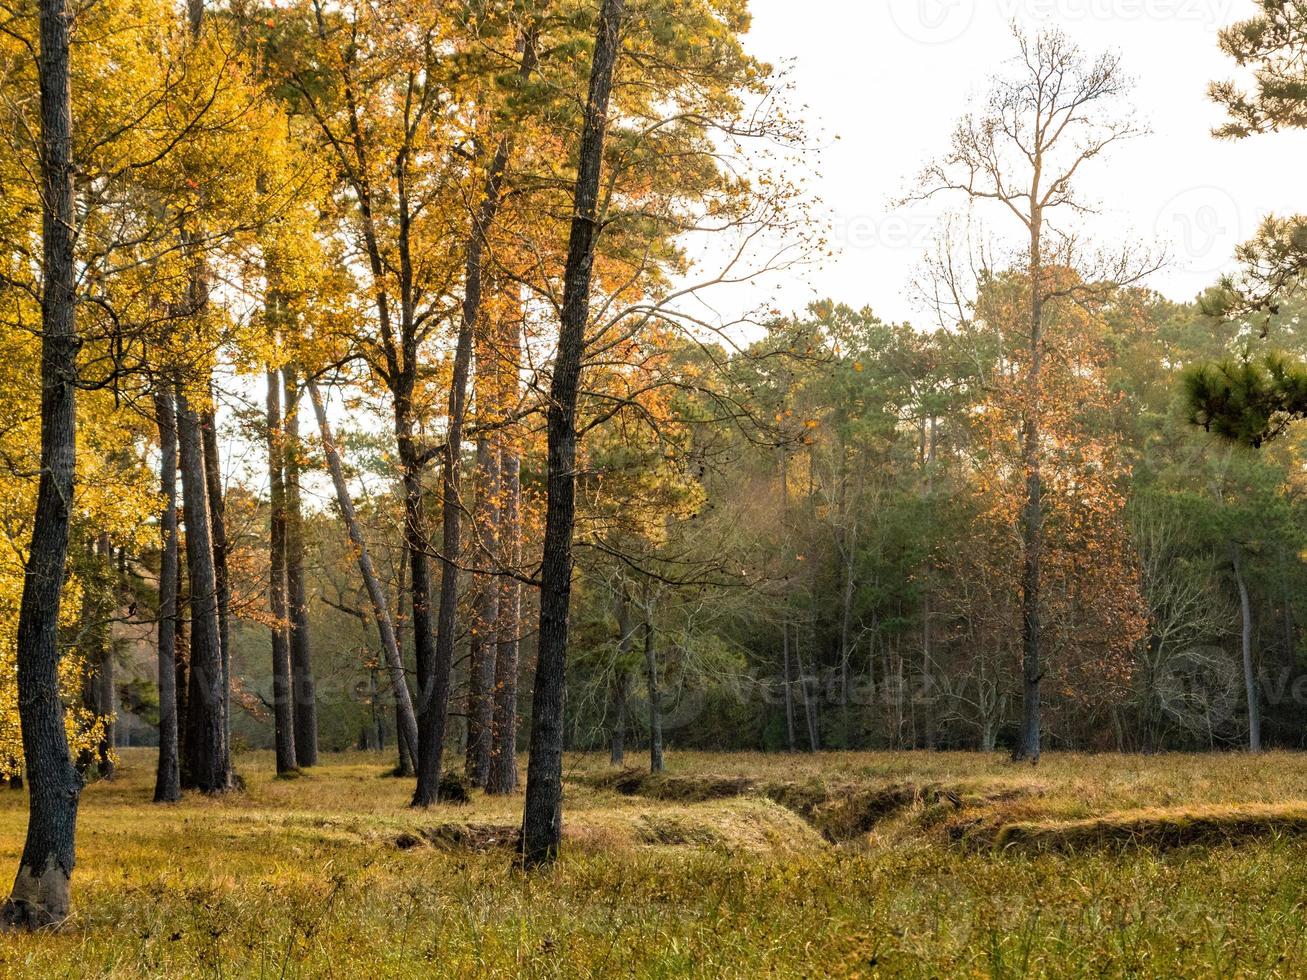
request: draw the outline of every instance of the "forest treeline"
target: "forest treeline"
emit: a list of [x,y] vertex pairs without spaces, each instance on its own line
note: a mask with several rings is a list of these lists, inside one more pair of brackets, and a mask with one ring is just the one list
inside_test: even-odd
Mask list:
[[[643,766],[655,732],[671,747],[760,750],[1014,748],[1020,713],[1019,511],[1023,488],[1013,406],[1027,353],[1010,304],[1025,288],[1018,276],[987,281],[981,302],[995,313],[961,331],[920,329],[829,302],[769,324],[765,337],[722,364],[773,434],[716,422],[716,402],[684,389],[658,431],[604,425],[590,435],[579,480],[578,551],[568,683],[568,748],[606,751]],[[1046,742],[1063,749],[1152,751],[1236,748],[1248,745],[1249,723],[1241,637],[1248,624],[1265,746],[1301,746],[1307,682],[1298,652],[1303,624],[1302,445],[1296,434],[1259,451],[1224,445],[1193,424],[1181,381],[1190,365],[1211,363],[1247,341],[1245,327],[1140,289],[1123,289],[1049,319],[1048,417],[1058,436],[1046,463]],[[335,694],[320,710],[334,747],[393,745],[396,725],[358,577],[335,514],[324,510],[308,521],[315,615],[334,639],[317,650]],[[401,555],[398,487],[372,499],[362,521],[393,589]],[[529,463],[522,481],[525,553],[539,550],[541,471]],[[1272,320],[1282,349],[1307,351],[1296,307]],[[454,677],[455,698],[470,696],[473,635],[463,637]],[[255,630],[238,652],[245,678],[267,677]],[[703,351],[685,344],[673,354],[686,370],[718,370]],[[256,745],[272,745],[263,716],[243,720],[241,736]],[[528,673],[535,640],[528,594],[522,645]],[[471,581],[459,598],[469,620],[480,595]],[[457,746],[469,740],[460,711],[448,733]],[[384,488],[384,463],[358,479]],[[360,430],[356,445],[375,447],[377,436]],[[257,594],[261,576],[239,587]]]
[[[1302,548],[1297,493],[1304,472],[1292,422],[1307,410],[1297,306],[1302,220],[1273,218],[1239,256],[1246,269],[1189,306],[1164,301],[1143,286],[1162,261],[1140,242],[1085,244],[1077,182],[1120,142],[1141,135],[1118,57],[1089,55],[1056,30],[1024,35],[905,200],[950,199],[961,217],[943,226],[918,286],[930,322],[912,327],[826,301],[797,316],[749,298],[821,261],[826,245],[801,177],[816,159],[784,76],[747,53],[745,0],[407,0],[386,4],[31,0],[2,14],[0,284],[6,364],[0,372],[0,640],[0,771],[29,790],[29,830],[4,925],[37,929],[67,916],[81,785],[114,775],[116,725],[133,715],[159,745],[155,800],[241,791],[237,749],[265,745],[286,779],[354,740],[389,748],[418,808],[484,793],[524,795],[518,861],[528,870],[554,862],[562,839],[564,750],[604,746],[619,763],[638,746],[659,770],[666,745],[785,749],[999,747],[1034,763],[1045,746],[1137,750],[1299,743]],[[1256,73],[1256,91],[1214,85],[1232,139],[1299,123],[1307,18],[1267,0],[1262,17],[1221,34],[1226,52]]]

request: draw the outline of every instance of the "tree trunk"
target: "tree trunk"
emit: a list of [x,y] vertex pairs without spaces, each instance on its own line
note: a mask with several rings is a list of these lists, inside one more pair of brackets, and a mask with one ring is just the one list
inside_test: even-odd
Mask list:
[[[403,597],[408,594],[408,552],[406,547],[401,547],[396,578],[397,599],[393,627],[401,670],[406,670],[403,657],[405,645],[404,637],[407,620],[403,608]],[[399,689],[394,689],[397,732],[397,764],[394,774],[398,777],[410,777],[416,774],[416,761],[417,739],[416,735],[410,740],[406,735],[399,698]],[[403,688],[405,696],[410,693],[406,680]],[[416,712],[410,700],[410,708],[416,720]]]
[[786,720],[787,743],[788,751],[792,753],[796,751],[795,718],[793,697],[791,661],[790,655],[788,622],[782,621],[783,683],[784,701]]
[[798,670],[798,682],[802,697],[810,751],[815,752],[819,751],[820,745],[815,708],[812,704],[807,678],[804,673],[803,661],[800,655],[796,635],[795,654],[796,666]]
[[644,624],[644,653],[648,693],[649,725],[650,769],[651,773],[660,773],[664,771],[661,702],[654,635],[654,627],[647,620]]
[[0,909],[0,922],[5,928],[34,929],[62,922],[68,915],[70,884],[75,858],[75,826],[82,781],[70,761],[59,687],[57,630],[67,554],[76,457],[75,385],[77,380],[76,277],[74,250],[76,223],[69,60],[69,13],[66,0],[39,0],[40,161],[43,217],[42,244],[41,472],[17,629],[17,679],[19,715],[29,784],[29,819],[20,865],[10,897]]
[[[418,784],[413,801],[415,805],[428,805],[437,799],[450,676],[456,638],[459,569],[458,562],[461,545],[461,458],[474,334],[480,314],[484,275],[484,250],[488,231],[494,223],[500,204],[502,183],[512,145],[508,136],[500,139],[486,177],[483,196],[474,215],[466,252],[462,312],[455,348],[448,401],[448,423],[442,459],[442,523],[441,586],[432,677],[432,695],[419,745]],[[527,76],[535,65],[534,43],[526,41],[518,76]],[[478,733],[476,768],[481,770],[481,741]],[[477,724],[484,723],[486,715],[478,715]]]
[[404,722],[403,712],[399,704],[398,695],[394,695],[397,732],[397,757],[396,766],[393,773],[396,777],[410,777],[415,775],[416,767],[414,756],[414,750],[417,743],[415,736],[411,742],[401,728]]
[[115,768],[113,757],[115,723],[114,642],[112,632],[112,617],[117,615],[119,602],[122,598],[121,589],[110,589],[110,582],[115,559],[111,542],[107,534],[102,533],[98,540],[98,550],[105,573],[106,604],[99,648],[99,661],[96,676],[97,690],[95,699],[97,712],[102,728],[101,737],[97,745],[97,775],[103,779],[113,779]]
[[[475,608],[470,639],[470,663],[468,709],[468,740],[464,770],[473,786],[484,786],[488,777],[493,736],[494,687],[497,653],[498,616],[500,592],[497,577],[489,574],[478,574],[473,588]],[[478,484],[476,530],[481,542],[481,555],[476,562],[491,565],[498,555],[499,496],[500,492],[499,455],[489,438],[483,435],[478,438],[476,472]],[[488,396],[489,392],[484,390],[477,397]]]
[[[424,496],[421,477],[422,465],[412,434],[413,425],[406,394],[396,398],[396,428],[405,497],[405,543],[408,559],[418,698],[416,713],[418,732],[414,762],[418,777],[412,805],[423,806],[435,802],[439,775],[439,744],[443,737],[445,704],[448,694],[448,668],[444,672],[443,681],[438,681],[431,603],[430,577]],[[423,770],[434,761],[436,765],[435,774]]]
[[317,765],[318,733],[315,683],[313,673],[304,563],[304,544],[300,481],[301,449],[299,434],[299,388],[297,374],[292,364],[283,367],[284,389],[284,431],[286,514],[286,571],[290,652],[293,688],[295,749],[297,763],[302,767]]
[[324,404],[315,380],[310,376],[305,379],[320,430],[324,451],[337,496],[337,500],[371,604],[395,700],[401,757],[418,742],[417,724],[406,678],[401,649],[392,621],[384,588],[376,572],[349,493],[338,449],[333,438]]
[[268,456],[270,495],[270,563],[269,604],[274,623],[270,629],[272,666],[274,730],[276,767],[278,774],[292,773],[298,769],[294,724],[294,694],[288,626],[286,558],[286,499],[284,479],[285,448],[281,407],[282,381],[277,370],[269,366],[266,372],[267,387],[266,406],[266,441]]
[[1232,565],[1240,600],[1241,620],[1241,643],[1243,670],[1246,688],[1249,736],[1249,752],[1260,753],[1262,749],[1260,708],[1257,679],[1253,660],[1252,643],[1253,623],[1249,591],[1242,571],[1241,552],[1238,544],[1232,541],[1230,547]]
[[624,581],[618,594],[618,628],[619,632],[618,661],[615,667],[612,689],[612,707],[613,719],[611,733],[610,762],[615,765],[624,765],[624,740],[628,722],[630,675],[627,663],[633,643],[634,631],[630,621],[629,600]]
[[[186,564],[179,555],[175,647],[175,695],[177,703],[178,755],[180,785],[184,787],[190,783],[184,772],[187,764],[188,752],[186,745],[188,728],[190,644],[190,635],[188,627],[190,619],[190,595],[189,576]],[[178,538],[179,544],[184,542],[184,535],[179,531]],[[179,509],[178,514],[185,520]]]
[[186,534],[186,548],[190,590],[191,636],[184,785],[210,793],[222,792],[231,788],[230,762],[225,739],[225,701],[218,618],[216,576],[213,557],[207,487],[200,420],[180,390],[177,395],[177,414]]
[[[517,578],[506,575],[499,579],[498,633],[495,659],[494,696],[490,766],[486,787],[487,794],[502,795],[514,792],[518,785],[517,752],[517,702],[522,584]],[[506,448],[501,454],[499,470],[500,480],[500,539],[502,558],[514,571],[521,565],[520,476],[520,459],[513,449]]]
[[[217,435],[216,406],[212,405],[201,417],[206,483],[209,502],[215,575],[223,689],[224,693],[223,702],[224,744],[229,754],[231,745],[230,692],[230,633],[229,614],[230,596],[227,555],[228,548],[225,527],[225,506]],[[228,758],[226,767],[231,768],[231,762]]]
[[1029,269],[1030,311],[1030,361],[1027,379],[1027,400],[1022,436],[1022,452],[1026,483],[1026,497],[1022,521],[1022,572],[1023,708],[1019,741],[1012,758],[1038,764],[1041,747],[1041,684],[1043,673],[1041,661],[1041,563],[1043,543],[1043,523],[1040,430],[1040,374],[1042,358],[1042,289],[1041,212],[1036,206],[1039,175],[1037,171],[1031,198],[1032,210]]
[[[937,737],[936,696],[934,671],[932,590],[933,564],[931,557],[927,554],[922,579],[922,669],[921,686],[925,748],[932,751],[937,748]],[[934,490],[934,474],[938,441],[938,419],[931,413],[928,422],[927,450],[925,456],[926,471],[923,490],[927,505],[932,501]]]
[[177,508],[177,473],[178,455],[175,411],[173,397],[164,384],[159,384],[154,394],[160,441],[160,483],[164,506],[160,521],[161,547],[159,586],[159,613],[157,663],[159,696],[159,748],[154,796],[154,802],[177,802],[180,798],[177,694],[176,679],[176,645],[178,616],[179,560]]
[[617,766],[624,766],[625,735],[628,723],[630,684],[630,673],[624,664],[619,664],[615,670],[612,686],[612,726],[610,732],[610,764]]
[[579,151],[570,236],[564,271],[564,293],[557,352],[554,364],[547,417],[547,497],[541,570],[540,620],[521,852],[522,866],[530,868],[556,860],[561,839],[562,767],[565,675],[575,513],[576,404],[588,321],[599,185],[609,104],[625,0],[602,0]]

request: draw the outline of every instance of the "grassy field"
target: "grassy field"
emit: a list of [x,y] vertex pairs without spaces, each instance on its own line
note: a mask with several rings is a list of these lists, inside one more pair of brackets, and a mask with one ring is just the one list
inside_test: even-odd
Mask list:
[[[409,784],[383,776],[386,760],[362,754],[335,756],[301,780],[272,780],[270,757],[256,753],[237,760],[248,789],[224,799],[189,798],[175,807],[151,805],[152,754],[127,750],[118,779],[89,786],[83,798],[72,926],[60,935],[3,937],[0,971],[9,976],[739,976],[1303,976],[1307,969],[1307,756],[1047,756],[1037,769],[966,754],[673,755],[665,778],[615,773],[601,757],[568,757],[565,857],[555,871],[527,878],[511,869],[510,854],[521,797],[415,812],[406,807]],[[15,868],[26,816],[22,793],[0,792],[0,843],[7,868]]]

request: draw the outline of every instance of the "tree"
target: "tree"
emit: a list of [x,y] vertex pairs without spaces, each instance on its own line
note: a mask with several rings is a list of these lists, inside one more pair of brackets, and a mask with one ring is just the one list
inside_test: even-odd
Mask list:
[[159,624],[158,628],[159,750],[154,802],[176,802],[180,799],[179,736],[176,673],[176,643],[179,614],[178,601],[178,585],[179,569],[177,475],[178,457],[175,407],[167,385],[157,386],[154,398],[160,438],[160,478],[164,507],[160,523]]
[[[1258,0],[1259,14],[1223,29],[1219,36],[1220,47],[1240,68],[1251,69],[1254,88],[1250,93],[1233,81],[1214,82],[1208,90],[1213,101],[1228,112],[1228,120],[1213,132],[1219,138],[1232,140],[1307,126],[1307,99],[1303,98],[1307,75],[1303,54],[1307,49],[1307,6],[1283,0]],[[1213,309],[1275,312],[1279,303],[1296,289],[1307,264],[1307,218],[1297,215],[1286,218],[1267,216],[1256,237],[1238,248],[1237,256],[1245,267],[1240,275],[1223,279],[1222,287],[1208,300]]]
[[[378,8],[356,3],[332,9],[318,2],[304,2],[266,17],[266,11],[243,11],[242,24],[265,53],[270,74],[293,114],[307,123],[321,153],[328,154],[334,168],[342,233],[365,258],[365,290],[374,311],[354,340],[354,349],[390,399],[405,509],[404,526],[417,671],[419,736],[415,804],[426,805],[436,800],[447,706],[454,626],[451,611],[444,611],[439,641],[432,606],[431,566],[424,471],[436,453],[423,442],[421,429],[434,396],[433,379],[419,367],[453,307],[451,293],[458,265],[449,216],[463,184],[463,160],[447,150],[460,143],[460,122],[441,100],[449,88],[448,68],[432,38],[450,38],[452,11],[424,5]],[[446,532],[458,532],[457,496],[446,496]],[[466,384],[466,353],[460,382],[450,384],[451,397]],[[456,455],[462,443],[446,440]],[[457,587],[457,574],[445,571]]]
[[417,744],[417,726],[407,682],[400,648],[391,619],[388,601],[362,534],[346,482],[338,450],[332,436],[325,406],[314,379],[311,375],[306,378],[306,384],[319,425],[324,451],[337,495],[337,500],[351,543],[355,550],[357,564],[369,596],[396,702],[399,737],[412,753]]
[[[1014,758],[1037,762],[1040,754],[1041,684],[1045,673],[1041,615],[1043,531],[1042,414],[1040,377],[1045,356],[1043,321],[1045,305],[1065,290],[1065,280],[1054,275],[1059,267],[1077,268],[1076,237],[1050,225],[1051,216],[1061,211],[1081,212],[1083,205],[1075,195],[1073,183],[1083,166],[1102,155],[1111,145],[1140,132],[1128,117],[1115,114],[1113,107],[1129,90],[1117,56],[1108,53],[1090,62],[1064,34],[1048,30],[1031,38],[1017,32],[1018,58],[1014,74],[996,80],[981,114],[966,116],[955,129],[950,153],[924,170],[919,180],[921,198],[947,193],[962,194],[970,203],[995,202],[1016,218],[1026,237],[1028,358],[1022,428],[1022,463],[1026,488],[1021,515],[1022,549],[1021,553],[1023,720]],[[1082,270],[1075,291],[1105,278],[1121,283],[1138,277],[1123,262],[1111,270]]]
[[299,393],[298,372],[291,361],[281,368],[284,385],[282,448],[284,455],[284,529],[286,596],[293,695],[292,699],[296,761],[299,766],[316,766],[318,736],[316,693],[313,672],[304,561],[303,514],[300,489],[301,445],[299,434]]
[[576,407],[589,313],[600,177],[610,97],[620,42],[625,0],[604,0],[600,10],[574,188],[573,217],[564,274],[564,298],[547,414],[548,436],[547,500],[540,582],[540,622],[521,851],[521,859],[527,869],[554,861],[561,843],[563,708],[568,619],[572,572],[572,537],[575,515]]
[[29,787],[29,823],[15,884],[0,913],[4,927],[30,930],[61,923],[68,916],[70,881],[75,861],[74,839],[81,780],[70,761],[59,689],[57,631],[67,552],[76,452],[76,411],[77,356],[75,239],[77,226],[69,56],[69,14],[65,0],[41,0],[39,7],[40,152],[38,157],[43,201],[42,262],[41,475],[18,628],[18,673],[19,703]]
[[199,416],[180,386],[177,395],[180,467],[182,475],[187,570],[190,589],[191,622],[187,722],[182,773],[182,786],[208,793],[220,793],[231,789],[233,784],[226,730],[226,689],[219,627],[217,579],[213,554],[207,483]]
[[269,548],[270,552],[268,598],[272,621],[270,625],[273,685],[273,705],[276,766],[279,775],[298,770],[293,678],[290,644],[287,627],[286,526],[285,460],[284,433],[281,410],[282,381],[278,370],[270,365],[267,370],[266,421],[266,436],[269,472]]
[[[503,303],[497,322],[494,405],[478,405],[478,414],[488,407],[499,428],[496,439],[498,449],[495,544],[498,550],[497,560],[511,572],[497,576],[498,589],[493,672],[489,768],[485,785],[487,793],[500,796],[514,792],[518,786],[517,749],[518,710],[517,703],[520,637],[522,626],[522,580],[518,573],[523,563],[523,513],[521,477],[522,427],[509,422],[507,417],[516,411],[522,396],[519,375],[523,340],[521,303]],[[477,370],[482,370],[486,359],[482,357]]]

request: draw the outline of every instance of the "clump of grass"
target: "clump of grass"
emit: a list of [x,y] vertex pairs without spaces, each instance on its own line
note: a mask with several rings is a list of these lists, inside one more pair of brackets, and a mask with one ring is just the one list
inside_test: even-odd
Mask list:
[[716,776],[712,775],[672,776],[664,774],[654,774],[638,769],[624,769],[615,772],[600,774],[584,780],[586,784],[599,789],[609,789],[628,796],[637,795],[649,798],[686,803],[702,802],[744,795],[755,790],[755,781],[745,776]]
[[520,838],[520,828],[512,825],[472,823],[467,824],[445,823],[420,830],[421,838],[436,846],[451,850],[486,852],[498,849],[516,849]]
[[1307,837],[1307,802],[1278,805],[1241,805],[1205,806],[1118,812],[1080,820],[1006,822],[969,835],[972,845],[991,846],[998,851],[1076,853],[1095,850],[1146,849],[1159,852],[1187,846],[1235,844],[1270,837]]
[[640,841],[649,844],[677,846],[693,845],[702,846],[710,846],[722,844],[722,835],[709,827],[695,824],[674,815],[656,814],[643,814],[637,822],[637,831]]
[[437,788],[437,798],[439,802],[460,805],[467,805],[471,799],[471,784],[464,774],[448,769],[441,772]]

